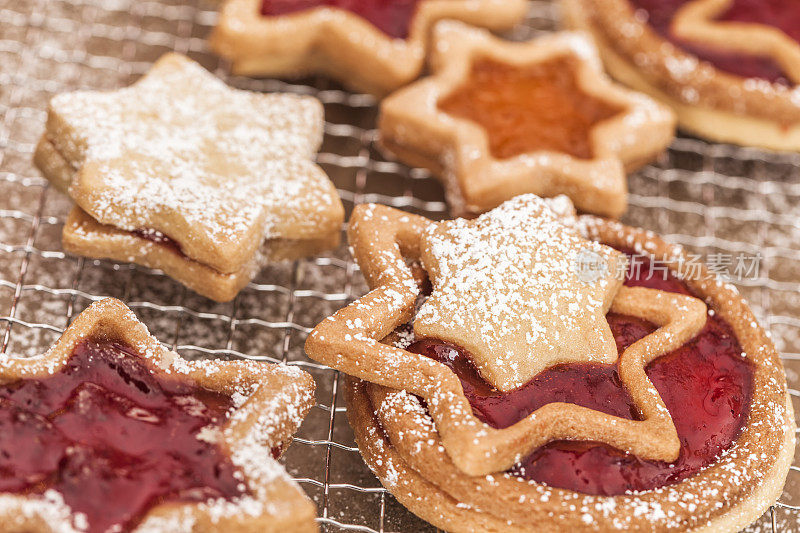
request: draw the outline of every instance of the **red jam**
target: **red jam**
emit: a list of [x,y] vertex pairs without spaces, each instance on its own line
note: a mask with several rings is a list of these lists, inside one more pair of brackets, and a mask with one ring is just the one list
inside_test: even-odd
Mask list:
[[[758,78],[786,85],[791,84],[779,65],[768,56],[757,56],[721,50],[685,41],[672,35],[670,29],[671,23],[677,10],[690,0],[630,0],[633,7],[642,10],[648,14],[648,23],[663,37],[682,49],[712,64],[721,70],[738,76]],[[796,2],[784,0],[734,0],[733,5],[717,20],[724,21],[738,21],[762,24],[779,28],[796,40],[800,37],[800,7]]]
[[139,229],[131,232],[136,236],[141,238],[163,246],[180,255],[185,256],[178,242],[166,235],[154,229]]
[[[673,463],[646,461],[599,443],[558,441],[539,448],[511,471],[521,477],[587,494],[614,495],[631,491],[652,489],[675,483],[695,473],[710,463],[737,438],[748,417],[753,388],[753,367],[741,356],[742,350],[729,325],[715,314],[709,317],[705,328],[683,347],[659,358],[646,367],[647,374],[658,390],[673,418],[681,443],[680,457]],[[459,377],[476,416],[497,429],[508,427],[547,403],[568,402],[629,419],[638,419],[639,415],[619,378],[616,366],[592,364],[565,364],[546,370],[518,389],[505,393],[496,390],[479,376],[465,351],[436,340],[422,340],[411,346],[410,350],[433,358],[450,366]],[[610,313],[608,320],[620,351],[655,330],[655,326],[638,318]],[[625,281],[627,286],[642,286],[674,292],[688,293],[687,287],[677,278],[652,271],[644,263],[640,276]]]
[[287,14],[324,6],[332,7],[349,11],[366,20],[388,36],[395,38],[404,39],[408,37],[411,22],[416,10],[416,6],[420,0],[263,0],[261,14],[265,16],[271,16]]
[[153,375],[139,358],[119,344],[85,341],[78,346],[65,367],[54,375],[41,379],[27,379],[0,386],[0,491],[27,494],[56,490],[74,512],[86,515],[89,532],[127,531],[133,528],[152,507],[166,501],[197,502],[215,498],[230,498],[243,494],[244,489],[229,458],[215,445],[196,438],[202,428],[222,424],[231,405],[230,398],[215,392]]

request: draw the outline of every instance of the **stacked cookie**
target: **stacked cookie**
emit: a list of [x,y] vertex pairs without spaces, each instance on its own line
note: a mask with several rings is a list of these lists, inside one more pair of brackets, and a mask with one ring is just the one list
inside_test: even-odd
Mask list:
[[34,161],[55,187],[69,194],[76,204],[69,216],[63,232],[64,249],[79,255],[133,262],[161,270],[200,294],[219,301],[229,301],[253,278],[264,262],[307,256],[338,245],[344,211],[336,190],[323,171],[312,160],[322,140],[323,110],[315,98],[284,94],[260,94],[231,89],[194,62],[174,53],[161,58],[146,76],[131,87],[112,92],[82,91],[58,95],[50,103],[46,130],[37,147]]

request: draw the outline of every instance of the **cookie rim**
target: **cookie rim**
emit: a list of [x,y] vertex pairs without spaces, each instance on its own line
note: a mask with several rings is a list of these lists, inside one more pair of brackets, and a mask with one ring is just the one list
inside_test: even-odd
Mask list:
[[[580,516],[572,509],[558,516],[558,520],[548,517],[552,523],[521,524],[509,519],[498,517],[482,509],[454,496],[458,483],[449,478],[447,486],[451,492],[427,479],[410,464],[394,445],[372,409],[370,397],[363,389],[369,383],[347,376],[345,391],[348,421],[353,429],[357,445],[364,461],[385,488],[408,510],[437,527],[454,532],[491,531],[531,531],[531,527],[547,531],[560,531],[565,527],[564,518]],[[788,472],[792,459],[791,448],[788,444],[782,450],[781,461],[777,462],[771,485],[767,484],[741,505],[734,507],[705,525],[688,531],[708,533],[724,531],[735,532],[750,524],[768,510],[782,492],[784,476],[782,472]],[[596,530],[581,519],[565,526],[579,531]],[[490,483],[485,483],[474,494],[483,493],[487,498],[493,494],[485,487],[496,488]],[[642,524],[644,531],[653,526],[652,521]],[[787,408],[791,411],[791,401],[787,396]],[[532,510],[525,509],[529,518]],[[464,476],[459,471],[455,476]]]

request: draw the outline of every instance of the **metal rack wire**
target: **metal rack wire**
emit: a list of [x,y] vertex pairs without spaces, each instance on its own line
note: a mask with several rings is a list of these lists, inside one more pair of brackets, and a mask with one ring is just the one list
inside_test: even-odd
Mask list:
[[[345,247],[315,259],[267,267],[231,304],[217,304],[196,296],[157,272],[132,265],[83,259],[63,253],[59,233],[71,203],[41,179],[29,160],[43,126],[47,101],[54,93],[81,88],[115,88],[132,82],[162,53],[173,50],[190,55],[234,86],[261,91],[290,91],[316,95],[326,106],[326,136],[319,162],[334,180],[348,210],[359,202],[376,201],[436,218],[446,215],[441,189],[426,173],[383,158],[375,149],[375,101],[367,96],[347,93],[323,78],[292,83],[231,77],[207,49],[205,39],[216,18],[216,3],[210,0],[0,0],[0,353],[31,355],[45,351],[80,310],[103,296],[116,296],[125,301],[161,340],[188,358],[225,357],[288,362],[308,370],[318,382],[318,401],[285,457],[286,466],[318,504],[321,526],[330,531],[423,531],[431,528],[401,507],[363,465],[344,415],[338,372],[310,361],[301,350],[306,335],[318,321],[364,292],[365,286]],[[659,161],[630,177],[630,210],[623,221],[650,229],[701,254],[762,254],[757,275],[737,282],[783,353],[793,397],[800,398],[800,198],[799,155],[769,153],[681,137]],[[800,467],[794,467],[780,502],[752,527],[752,531],[792,531],[800,529]],[[532,1],[528,19],[509,37],[523,39],[555,28],[558,12],[548,1]]]

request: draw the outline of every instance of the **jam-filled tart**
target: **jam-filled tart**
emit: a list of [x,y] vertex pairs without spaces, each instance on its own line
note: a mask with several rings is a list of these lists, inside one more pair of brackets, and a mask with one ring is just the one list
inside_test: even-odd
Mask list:
[[783,150],[800,150],[800,107],[796,85],[800,78],[800,6],[795,2],[778,0],[561,0],[563,19],[568,27],[585,30],[592,35],[601,52],[606,67],[615,78],[668,104],[676,111],[680,127],[711,140]]
[[221,56],[231,60],[233,73],[254,76],[293,76],[320,73],[335,79],[351,89],[381,96],[415,79],[424,70],[431,29],[438,20],[451,19],[494,30],[509,29],[522,20],[527,10],[527,2],[523,0],[227,0],[221,10],[219,21],[211,38],[212,49]]
[[106,298],[83,311],[45,355],[27,359],[5,357],[0,363],[0,525],[2,531],[125,532],[196,532],[203,531],[316,532],[314,505],[276,460],[282,453],[314,401],[314,383],[310,376],[297,368],[252,362],[212,361],[187,361],[162,346],[122,302]]
[[614,217],[621,215],[627,207],[627,173],[654,159],[674,138],[674,115],[669,109],[648,97],[611,82],[604,73],[596,50],[585,36],[570,32],[551,34],[525,42],[511,42],[494,37],[490,33],[452,21],[443,21],[434,28],[431,75],[395,92],[382,102],[379,121],[380,145],[407,164],[428,169],[444,183],[446,196],[453,215],[466,216],[484,212],[519,194],[532,193],[545,197],[567,194],[580,211]]
[[686,256],[650,233],[590,216],[578,217],[566,197],[546,199],[524,194],[474,219],[437,222],[379,205],[357,206],[348,230],[353,253],[373,291],[315,327],[305,346],[310,356],[353,376],[347,388],[349,419],[366,462],[403,505],[435,525],[450,531],[650,530],[737,531],[759,517],[779,496],[792,459],[796,428],[779,354],[735,289],[701,269],[684,279],[675,276]]

